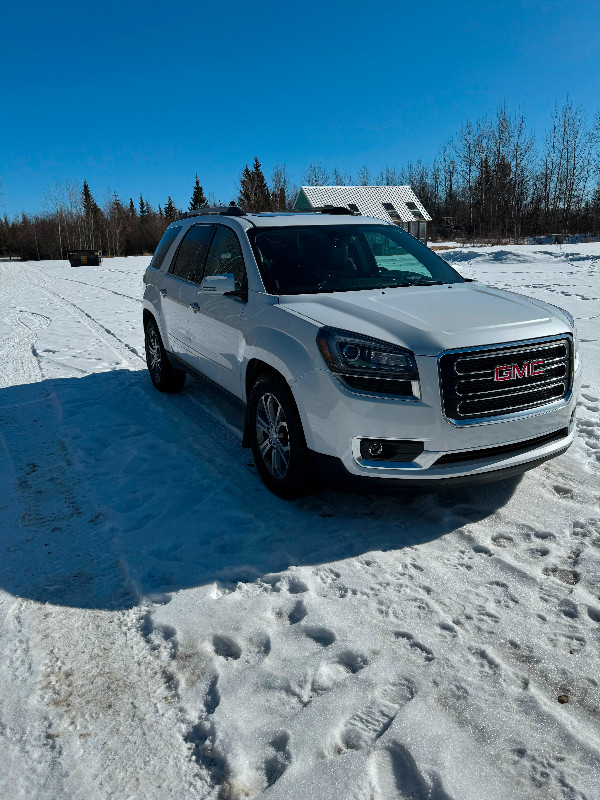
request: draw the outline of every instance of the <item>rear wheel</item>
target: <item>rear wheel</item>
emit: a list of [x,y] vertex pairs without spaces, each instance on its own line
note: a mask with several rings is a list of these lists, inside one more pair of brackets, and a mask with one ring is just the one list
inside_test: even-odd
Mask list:
[[282,379],[270,375],[260,377],[254,385],[249,400],[249,432],[254,459],[258,471],[265,485],[275,494],[286,499],[294,498],[306,492],[308,488],[308,453],[298,412],[291,392]]
[[173,367],[168,359],[155,319],[149,319],[145,326],[145,339],[146,361],[152,382],[159,391],[167,393],[177,393],[183,388],[186,377],[186,372]]

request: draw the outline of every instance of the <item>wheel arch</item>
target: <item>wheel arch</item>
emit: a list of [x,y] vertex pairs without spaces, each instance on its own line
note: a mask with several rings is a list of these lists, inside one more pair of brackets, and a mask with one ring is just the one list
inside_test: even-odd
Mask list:
[[247,362],[244,378],[245,404],[246,410],[242,446],[246,448],[250,448],[249,431],[250,422],[249,413],[249,399],[252,388],[261,375],[272,376],[282,381],[288,389],[296,407],[298,414],[305,442],[310,447],[308,432],[310,435],[310,429],[307,425],[306,413],[299,399],[284,374],[275,367],[259,358],[252,358]]

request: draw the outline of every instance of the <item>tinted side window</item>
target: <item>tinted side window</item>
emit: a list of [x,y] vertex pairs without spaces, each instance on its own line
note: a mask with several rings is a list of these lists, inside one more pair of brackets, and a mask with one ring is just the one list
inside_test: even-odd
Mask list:
[[236,291],[247,289],[247,283],[245,266],[241,248],[237,235],[232,230],[218,226],[206,261],[205,276],[233,273],[235,280]]
[[155,251],[153,258],[151,262],[151,266],[156,269],[160,269],[167,254],[170,248],[180,231],[182,226],[173,226],[168,228],[164,233]]
[[180,245],[176,256],[169,270],[170,273],[186,280],[194,281],[199,283],[202,279],[203,267],[206,254],[214,229],[214,225],[193,225],[188,231]]

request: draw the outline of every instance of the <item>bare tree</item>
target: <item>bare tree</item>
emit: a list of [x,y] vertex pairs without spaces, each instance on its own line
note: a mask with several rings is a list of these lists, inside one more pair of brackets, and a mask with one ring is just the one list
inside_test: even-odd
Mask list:
[[358,172],[357,181],[359,185],[366,186],[371,184],[370,172],[366,165],[363,165]]
[[65,186],[55,180],[46,194],[45,201],[45,205],[48,210],[50,215],[56,220],[56,224],[58,239],[58,259],[66,258],[67,253],[65,248],[67,237],[67,216],[68,200],[66,193]]
[[390,186],[397,185],[401,185],[401,177],[395,167],[386,166],[375,176],[375,185],[381,186],[385,185]]
[[272,176],[270,189],[272,206],[274,211],[281,211],[288,210],[293,203],[296,194],[295,187],[292,183],[285,164],[281,164],[274,167]]
[[319,164],[313,164],[315,163],[309,165],[303,176],[303,181],[304,185],[315,186],[327,185],[329,182],[329,178],[325,169]]
[[468,119],[461,129],[452,145],[456,161],[456,170],[465,187],[468,207],[468,224],[472,231],[474,227],[474,200],[479,148],[478,143],[479,131]]
[[352,179],[350,174],[343,172],[336,167],[334,167],[331,177],[331,181],[333,185],[340,186],[347,186],[352,184]]
[[584,110],[580,107],[575,107],[568,98],[561,109],[555,106],[552,117],[552,126],[546,137],[540,179],[543,196],[543,207],[546,223],[559,227],[566,232],[574,212],[579,211],[584,202],[591,172],[594,143],[594,131],[586,129]]

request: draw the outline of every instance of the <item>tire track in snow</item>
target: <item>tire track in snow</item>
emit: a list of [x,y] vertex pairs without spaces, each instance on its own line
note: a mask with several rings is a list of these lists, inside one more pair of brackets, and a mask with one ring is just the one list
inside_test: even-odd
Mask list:
[[[60,434],[62,409],[51,383],[44,381],[35,347],[38,329],[45,324],[45,316],[11,309],[11,337],[4,342],[3,353],[10,375],[25,382],[3,397],[0,465],[9,504],[3,509],[9,519],[21,520],[10,528],[10,548],[30,569],[10,579],[11,590],[39,600],[18,600],[0,632],[7,641],[7,654],[0,667],[13,691],[1,701],[0,731],[9,732],[12,745],[7,763],[15,764],[16,775],[8,772],[6,796],[49,799],[88,798],[90,785],[101,786],[102,796],[155,798],[209,796],[206,781],[199,779],[188,747],[178,733],[180,727],[171,710],[178,707],[163,680],[162,668],[148,649],[139,625],[140,609],[109,611],[111,605],[130,604],[131,587],[113,550],[114,533],[80,479]],[[87,603],[99,608],[80,608]],[[159,751],[161,760],[152,758]]]
[[142,797],[147,800],[182,797],[208,798],[215,795],[207,775],[199,773],[188,746],[181,735],[181,714],[174,686],[165,679],[162,663],[149,645],[142,629],[146,609],[138,608],[116,612],[46,607],[40,606],[35,646],[44,656],[41,690],[50,719],[50,738],[61,746],[61,762],[64,773],[64,796],[76,800],[88,800],[90,786],[95,786],[100,797]]
[[11,690],[2,700],[0,731],[0,750],[3,768],[0,774],[0,796],[6,798],[19,796],[33,800],[39,798],[60,798],[65,796],[60,744],[52,734],[52,725],[45,708],[41,710],[31,703],[31,698],[37,696],[40,676],[38,653],[31,646],[35,628],[37,605],[32,602],[13,598],[3,592],[0,598],[0,610],[8,606],[0,633],[0,649],[2,656],[0,671],[3,683],[10,686]]
[[139,304],[143,303],[141,297],[135,297],[122,293],[101,285],[89,283],[75,279],[62,276],[60,280],[79,284],[91,289],[98,289],[112,294],[116,296],[131,300]]
[[35,272],[42,282],[36,284],[40,289],[55,300],[103,340],[112,350],[118,354],[127,365],[138,367],[145,364],[145,358],[136,349],[120,339],[109,329],[88,313],[72,302],[53,290],[48,288],[46,276],[35,268],[27,267],[30,272]]

